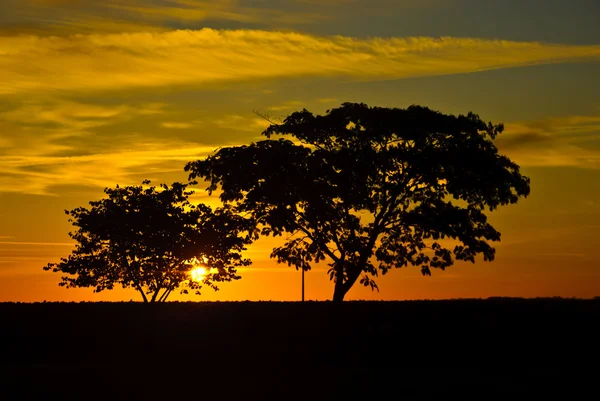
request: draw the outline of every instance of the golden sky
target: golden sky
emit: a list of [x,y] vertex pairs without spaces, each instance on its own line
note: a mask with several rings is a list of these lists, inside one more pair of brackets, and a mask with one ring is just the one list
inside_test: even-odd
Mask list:
[[[59,275],[42,271],[42,266],[69,254],[73,245],[68,233],[71,228],[64,211],[102,197],[104,186],[139,184],[146,178],[156,183],[187,179],[182,166],[224,145],[243,144],[258,139],[266,123],[252,112],[258,110],[277,117],[305,108],[319,113],[345,102],[363,102],[373,106],[406,107],[415,103],[452,114],[474,112],[507,128],[496,141],[501,151],[520,164],[532,181],[532,196],[490,215],[502,235],[494,263],[457,264],[444,272],[434,271],[433,277],[422,277],[419,268],[398,269],[379,279],[380,293],[358,286],[351,290],[346,299],[424,299],[501,296],[564,296],[591,297],[600,294],[600,147],[600,4],[595,0],[489,0],[238,0],[104,0],[2,0],[0,19],[0,301],[85,300],[128,300],[139,295],[121,290],[94,294],[89,289],[69,290],[58,287]],[[254,265],[242,271],[242,280],[224,285],[217,294],[207,289],[201,297],[173,297],[194,300],[297,300],[300,296],[300,273],[268,259],[274,240],[265,238],[248,249]],[[306,274],[307,299],[330,299],[333,289],[322,266]],[[214,205],[216,200],[201,194],[198,198]]]

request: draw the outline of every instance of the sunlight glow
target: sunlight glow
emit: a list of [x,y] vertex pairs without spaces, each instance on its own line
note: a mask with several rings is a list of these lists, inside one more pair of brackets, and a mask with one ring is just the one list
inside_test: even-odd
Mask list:
[[208,270],[204,267],[199,266],[201,267],[196,267],[190,271],[190,275],[193,281],[198,281],[196,282],[202,281],[208,272]]

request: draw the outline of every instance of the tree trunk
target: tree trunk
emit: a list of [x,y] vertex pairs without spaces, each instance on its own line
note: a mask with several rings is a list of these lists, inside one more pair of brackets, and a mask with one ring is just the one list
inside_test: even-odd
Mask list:
[[170,290],[168,287],[159,299],[158,302],[166,302],[166,301],[172,290],[172,287]]
[[338,302],[338,303],[342,302],[347,291],[345,291],[344,286],[344,266],[341,262],[335,265],[335,281],[333,298],[333,302]]
[[138,290],[142,296],[144,303],[148,303],[148,300],[146,295],[144,291],[142,290],[144,289],[138,288]]
[[334,288],[333,302],[343,302],[344,298],[347,293],[352,287],[356,281],[362,271],[362,268],[356,268],[356,266],[347,266],[346,273],[346,277],[344,277],[344,265],[340,265],[338,268],[336,265],[336,280]]
[[338,287],[337,282],[334,288],[333,301],[334,302],[339,303],[343,302],[346,292],[343,285],[339,286]]

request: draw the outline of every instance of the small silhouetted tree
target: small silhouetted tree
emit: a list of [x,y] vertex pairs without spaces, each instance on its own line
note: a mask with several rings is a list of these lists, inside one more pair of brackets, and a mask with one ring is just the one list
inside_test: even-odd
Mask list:
[[[213,210],[204,204],[192,205],[188,199],[192,192],[186,189],[189,184],[175,183],[170,186],[163,184],[158,188],[149,185],[151,181],[143,181],[145,186],[129,186],[104,189],[108,198],[90,202],[90,208],[81,207],[65,212],[77,230],[68,234],[76,241],[76,248],[68,258],[62,258],[60,263],[49,263],[44,269],[65,274],[59,284],[68,288],[79,287],[94,287],[95,292],[113,289],[116,285],[137,290],[145,302],[158,302],[167,300],[172,291],[180,287],[182,294],[192,290],[198,294],[201,287],[205,285],[217,290],[217,283],[239,279],[237,268],[252,263],[240,255],[252,238],[252,227],[248,221],[224,208]],[[200,281],[191,279],[190,272],[197,261],[204,263],[209,271]]]
[[[452,116],[418,106],[405,109],[372,107],[362,104],[345,103],[321,116],[305,110],[291,114],[280,124],[272,124],[263,133],[268,139],[244,146],[222,148],[204,160],[189,163],[186,167],[191,179],[201,177],[210,183],[207,191],[221,190],[220,198],[239,212],[249,213],[260,225],[263,235],[291,234],[285,244],[274,249],[271,257],[307,271],[312,264],[328,258],[330,278],[335,282],[333,301],[340,301],[359,278],[361,284],[378,289],[373,277],[390,270],[409,265],[419,266],[424,275],[431,275],[431,268],[445,269],[457,260],[474,262],[479,253],[488,261],[494,260],[495,251],[488,241],[500,241],[500,234],[487,221],[485,211],[516,202],[530,192],[529,179],[519,174],[519,166],[498,152],[492,140],[504,130],[502,125],[485,124],[476,114]],[[276,135],[292,138],[269,139]]]

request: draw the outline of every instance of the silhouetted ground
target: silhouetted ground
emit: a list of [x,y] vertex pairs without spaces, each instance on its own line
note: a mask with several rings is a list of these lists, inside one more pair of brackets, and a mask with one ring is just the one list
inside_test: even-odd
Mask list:
[[272,302],[143,304],[139,303],[76,303],[0,304],[1,333],[0,352],[2,363],[0,399],[113,400],[178,400],[182,399],[259,400],[327,400],[350,399],[379,400],[440,400],[449,399],[488,400],[599,399],[598,374],[600,301],[557,299],[494,299],[472,300],[396,302],[348,302],[338,306],[329,302],[285,303]]

